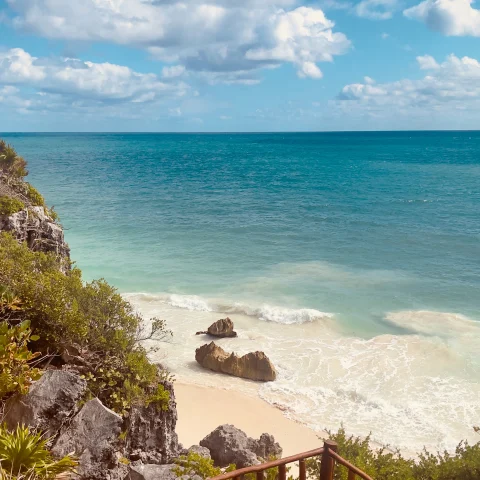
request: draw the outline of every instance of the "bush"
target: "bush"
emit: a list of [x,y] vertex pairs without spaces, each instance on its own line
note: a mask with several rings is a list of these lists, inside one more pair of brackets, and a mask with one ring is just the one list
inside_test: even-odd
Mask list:
[[[213,459],[206,458],[197,453],[189,452],[187,456],[183,455],[176,459],[176,465],[173,469],[173,473],[178,477],[199,475],[202,479],[208,479],[219,475],[223,473],[219,467],[215,467]],[[232,464],[223,471],[227,472],[236,470],[236,465]]]
[[43,438],[41,434],[33,432],[27,427],[19,426],[12,432],[8,431],[5,426],[0,426],[0,479],[18,479],[22,478],[34,480],[48,480],[53,479],[62,473],[72,472],[78,463],[68,455],[56,462],[46,447],[48,440]]
[[43,196],[39,193],[37,189],[33,187],[30,183],[26,182],[25,185],[25,194],[32,204],[36,206],[45,206],[45,201]]
[[25,208],[25,204],[21,200],[7,196],[0,196],[0,215],[11,215],[20,211]]
[[35,349],[45,355],[62,354],[67,348],[77,350],[84,361],[81,368],[88,382],[92,395],[97,396],[108,407],[122,413],[134,403],[147,404],[153,402],[161,408],[167,408],[169,395],[162,384],[167,375],[149,362],[146,351],[138,343],[139,339],[148,338],[160,339],[171,333],[166,330],[164,321],[154,320],[152,329],[142,337],[143,318],[134,311],[132,306],[119,295],[117,291],[103,280],[83,284],[80,269],[73,268],[65,274],[60,271],[58,259],[52,254],[31,251],[25,244],[19,244],[7,233],[0,234],[0,284],[6,285],[22,302],[22,320],[30,320],[32,330],[42,338],[35,344]]
[[9,145],[4,141],[0,139],[0,173],[9,177],[12,177],[16,179],[20,179],[28,175],[28,172],[26,168],[27,162],[20,156],[16,152],[13,147]]
[[20,324],[15,326],[11,326],[5,321],[0,322],[0,400],[4,400],[7,396],[17,393],[23,394],[27,393],[32,381],[37,380],[41,375],[41,371],[37,368],[31,367],[31,362],[41,354],[30,352],[27,346],[29,341],[33,341],[38,338],[31,335],[31,329],[28,321],[25,321]]
[[[335,434],[330,433],[330,438],[338,443],[338,454],[376,480],[478,480],[480,476],[480,443],[470,447],[466,442],[461,442],[453,455],[446,453],[431,454],[425,450],[416,461],[402,457],[399,451],[391,451],[386,447],[377,449],[370,447],[370,436],[364,439],[346,435],[344,428],[342,428]],[[320,458],[307,459],[307,472],[309,477],[319,478],[320,466]],[[344,467],[336,466],[334,480],[347,480],[348,471]]]

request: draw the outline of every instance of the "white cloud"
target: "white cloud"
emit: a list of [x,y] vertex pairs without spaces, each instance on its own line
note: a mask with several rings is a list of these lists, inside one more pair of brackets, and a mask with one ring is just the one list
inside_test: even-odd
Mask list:
[[441,63],[437,63],[433,57],[429,56],[417,57],[419,68],[427,71],[427,75],[419,80],[404,79],[395,82],[380,84],[373,83],[367,76],[365,83],[351,84],[344,87],[338,97],[337,105],[351,113],[357,112],[388,116],[397,115],[431,115],[437,113],[449,114],[454,110],[477,112],[480,107],[480,61],[469,57],[458,58],[454,55],[450,55]]
[[[331,61],[333,56],[345,53],[350,44],[344,34],[333,31],[334,23],[327,19],[321,9],[305,7],[287,10],[297,2],[292,0],[198,0],[6,0],[14,13],[13,24],[18,28],[50,38],[86,41],[101,41],[132,45],[146,49],[155,57],[164,61],[174,62],[190,71],[211,73],[216,82],[225,77],[227,83],[235,83],[234,75],[238,73],[240,83],[255,82],[259,80],[254,71],[279,65],[286,62],[296,66],[300,75],[321,78],[319,67],[310,65],[323,61]],[[165,70],[163,78],[168,78],[174,71]]]
[[162,70],[162,77],[165,78],[173,78],[181,76],[185,73],[185,67],[182,65],[177,65],[173,66],[165,67]]
[[424,22],[428,27],[445,35],[452,36],[480,36],[480,10],[472,8],[473,0],[425,0],[419,4],[403,11],[406,17]]
[[279,11],[270,19],[273,26],[273,44],[271,48],[262,47],[251,49],[246,52],[246,58],[251,60],[266,61],[285,61],[295,63],[298,67],[298,74],[302,77],[321,78],[322,74],[316,63],[322,61],[333,61],[333,55],[343,54],[351,44],[344,34],[332,32],[334,23],[326,18],[323,11],[305,7],[300,7],[289,12]]
[[164,98],[173,99],[183,97],[190,88],[183,82],[162,80],[153,74],[138,73],[128,67],[109,63],[96,63],[69,58],[57,59],[35,58],[19,47],[0,52],[0,101],[12,107],[39,109],[46,108],[54,111],[58,107],[98,107],[108,105],[135,104],[156,102]]
[[397,0],[361,0],[355,7],[355,13],[360,17],[366,18],[374,20],[386,20],[392,18],[393,13],[397,6]]

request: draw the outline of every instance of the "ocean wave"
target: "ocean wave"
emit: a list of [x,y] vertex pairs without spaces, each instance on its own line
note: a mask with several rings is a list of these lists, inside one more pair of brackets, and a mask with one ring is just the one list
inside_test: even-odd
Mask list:
[[471,319],[463,315],[454,313],[424,310],[405,310],[407,311],[390,312],[386,314],[385,319],[390,324],[413,332],[419,334],[444,337],[456,337],[466,335],[472,335],[476,336],[480,335],[480,322]]
[[125,298],[134,302],[145,302],[149,303],[156,302],[192,311],[209,312],[215,312],[221,314],[240,314],[257,318],[261,320],[288,325],[305,323],[329,319],[333,318],[333,314],[314,309],[304,308],[295,309],[266,304],[258,305],[250,305],[238,302],[226,302],[206,299],[196,295],[162,294],[155,295],[144,293],[137,293],[133,294],[124,294]]

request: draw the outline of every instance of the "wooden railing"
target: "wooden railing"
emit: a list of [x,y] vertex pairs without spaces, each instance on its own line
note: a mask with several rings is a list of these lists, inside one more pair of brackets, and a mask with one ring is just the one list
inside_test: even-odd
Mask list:
[[226,473],[216,477],[211,478],[210,480],[243,480],[245,474],[256,473],[256,480],[264,480],[266,471],[272,468],[278,467],[278,480],[287,480],[287,465],[298,461],[299,475],[299,480],[306,480],[307,476],[306,471],[306,459],[321,456],[321,463],[319,480],[333,480],[335,465],[337,463],[348,469],[348,480],[354,480],[358,477],[364,480],[373,480],[372,478],[344,459],[337,453],[337,443],[328,439],[321,448],[266,463],[252,466]]

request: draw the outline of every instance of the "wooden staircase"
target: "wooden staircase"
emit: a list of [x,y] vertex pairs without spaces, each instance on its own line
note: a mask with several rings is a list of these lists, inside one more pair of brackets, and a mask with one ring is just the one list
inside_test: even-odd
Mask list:
[[265,480],[265,472],[272,468],[278,468],[278,480],[287,480],[287,465],[293,463],[298,462],[299,474],[299,480],[306,480],[306,459],[321,456],[321,464],[319,480],[333,480],[334,472],[336,464],[343,466],[348,470],[348,480],[355,480],[358,478],[365,480],[373,480],[372,478],[344,459],[337,453],[337,443],[333,441],[327,440],[321,448],[262,464],[248,467],[230,472],[214,477],[209,480],[243,480],[245,475],[253,473],[256,475],[256,480]]

